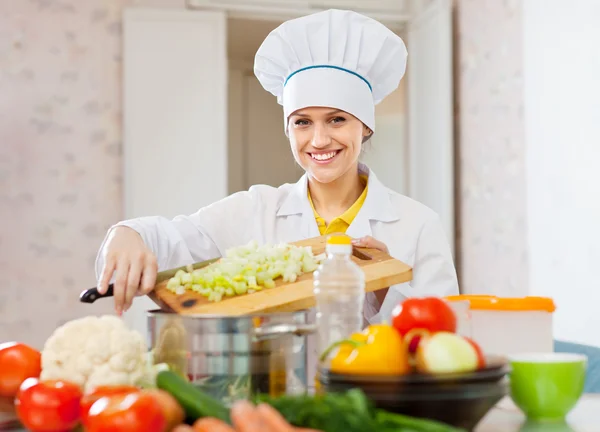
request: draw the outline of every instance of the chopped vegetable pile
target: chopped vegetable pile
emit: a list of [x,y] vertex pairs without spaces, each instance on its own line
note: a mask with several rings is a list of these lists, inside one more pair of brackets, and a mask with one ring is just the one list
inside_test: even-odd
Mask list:
[[275,279],[282,278],[283,282],[295,282],[298,277],[305,273],[312,272],[317,268],[320,256],[314,257],[311,247],[301,247],[288,244],[270,245],[259,246],[255,240],[246,245],[229,249],[222,259],[206,267],[188,272],[181,270],[167,282],[167,288],[176,294],[181,295],[188,290],[200,293],[212,302],[218,302],[224,297],[231,297],[275,287]]

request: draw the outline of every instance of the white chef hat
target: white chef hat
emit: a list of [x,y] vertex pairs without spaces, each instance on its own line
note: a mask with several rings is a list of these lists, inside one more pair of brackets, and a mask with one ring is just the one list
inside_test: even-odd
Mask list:
[[331,9],[285,22],[269,34],[255,55],[254,72],[263,87],[277,97],[279,104],[283,105],[286,133],[288,118],[294,112],[303,108],[315,106],[336,108],[354,115],[373,131],[375,130],[375,106],[398,87],[406,69],[407,49],[401,38],[379,22],[355,12]]

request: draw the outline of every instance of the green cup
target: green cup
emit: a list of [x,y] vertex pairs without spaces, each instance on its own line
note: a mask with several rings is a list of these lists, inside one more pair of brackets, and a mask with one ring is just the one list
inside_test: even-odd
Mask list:
[[564,421],[567,415],[574,407],[583,393],[587,366],[587,356],[578,354],[556,353],[538,353],[511,356],[509,360],[511,365],[510,380],[510,395],[515,404],[520,408],[530,421],[537,422],[559,422]]

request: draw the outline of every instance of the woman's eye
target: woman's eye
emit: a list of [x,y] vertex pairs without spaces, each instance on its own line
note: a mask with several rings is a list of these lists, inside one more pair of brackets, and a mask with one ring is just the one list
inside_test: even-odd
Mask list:
[[336,117],[332,119],[332,122],[335,123],[340,123],[345,121],[345,118],[341,117]]
[[295,121],[295,125],[300,126],[308,125],[308,121],[303,119],[300,119]]

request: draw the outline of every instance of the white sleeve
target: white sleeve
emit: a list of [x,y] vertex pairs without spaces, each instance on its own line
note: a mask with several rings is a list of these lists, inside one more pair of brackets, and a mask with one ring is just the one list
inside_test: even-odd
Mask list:
[[378,313],[368,321],[374,323],[385,321],[389,321],[394,307],[405,299],[411,297],[420,297],[431,296],[442,297],[459,294],[457,275],[450,247],[439,217],[436,216],[425,223],[420,233],[416,247],[413,268],[413,278],[410,282],[391,286],[388,291]]
[[111,230],[119,226],[127,226],[139,233],[147,247],[156,255],[158,266],[158,271],[161,271],[219,257],[230,247],[251,241],[255,222],[242,223],[242,218],[251,216],[260,217],[256,210],[260,207],[260,196],[254,191],[245,191],[234,194],[203,208],[191,215],[184,215],[169,219],[161,216],[143,217],[122,221],[111,227],[102,243],[96,259],[96,276],[99,280],[104,264],[107,240]]

